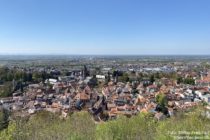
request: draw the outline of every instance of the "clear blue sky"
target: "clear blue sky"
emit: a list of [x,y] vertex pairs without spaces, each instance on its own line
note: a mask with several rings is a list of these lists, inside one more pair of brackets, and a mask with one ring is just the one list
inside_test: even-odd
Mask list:
[[0,0],[0,54],[210,54],[210,0]]

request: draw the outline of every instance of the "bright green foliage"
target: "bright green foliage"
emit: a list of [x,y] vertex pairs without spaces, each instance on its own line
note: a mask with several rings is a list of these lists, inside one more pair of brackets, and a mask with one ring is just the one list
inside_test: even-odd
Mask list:
[[[162,122],[159,122],[158,126],[157,124],[157,130],[158,130],[156,135],[158,140],[159,139],[164,140],[175,139],[175,137],[173,136],[180,136],[176,134],[177,133],[182,132],[186,131],[184,132],[190,133],[190,136],[193,137],[195,140],[195,137],[199,135],[194,135],[193,136],[193,132],[198,132],[198,133],[202,132],[206,132],[208,133],[207,135],[203,135],[209,137],[208,139],[210,139],[210,133],[209,133],[210,127],[210,120],[202,116],[201,117],[202,109],[198,108],[191,112],[190,112],[186,114],[182,114],[182,115],[178,117],[174,117]],[[172,133],[175,132],[176,135],[174,135],[170,134]],[[183,135],[185,136],[189,136],[189,135]],[[203,137],[202,139],[204,139]]]
[[1,131],[0,132],[0,140],[14,140],[14,136],[13,135],[15,131],[16,129],[17,131],[16,124],[11,122],[8,127],[8,128]]
[[175,132],[186,131],[190,133],[195,132],[209,132],[210,128],[210,120],[200,115],[202,110],[203,109],[198,108],[186,114],[181,112],[174,117],[163,121],[158,122],[154,121],[153,117],[149,114],[141,114],[128,118],[121,116],[115,120],[97,124],[95,124],[91,116],[86,112],[81,112],[75,113],[67,118],[66,120],[60,119],[58,115],[52,114],[48,112],[41,112],[31,117],[29,120],[25,119],[17,119],[9,124],[8,128],[0,132],[0,140],[134,140],[132,139],[140,140],[169,140],[174,139],[173,135],[170,133]]
[[168,103],[167,98],[165,95],[166,94],[161,93],[156,96],[156,100],[157,104],[161,106],[162,108],[166,107]]
[[16,130],[15,130],[8,135],[12,135],[13,139],[18,140],[32,140],[30,139],[37,140],[79,140],[86,139],[91,140],[95,138],[95,124],[92,120],[91,116],[86,112],[82,112],[76,113],[69,117],[65,120],[59,118],[59,116],[48,112],[43,111],[31,117],[29,120],[25,119],[16,119],[14,123],[16,124]]
[[180,84],[181,83],[185,84],[194,85],[195,84],[195,80],[191,78],[186,78],[178,77],[177,79],[177,83]]
[[70,127],[72,134],[73,135],[70,135],[69,139],[78,139],[76,140],[80,139],[82,140],[84,139],[91,140],[95,138],[95,134],[96,126],[92,118],[89,113],[85,112],[79,112],[74,114],[66,121],[69,121]]
[[155,123],[152,118],[151,118],[147,115],[139,114],[139,115],[132,118],[121,117],[116,120],[107,122],[99,125],[98,124],[96,132],[97,138],[99,140],[126,140],[141,139],[145,140],[150,139],[150,140],[154,139],[154,137],[150,137],[154,134],[155,134]]

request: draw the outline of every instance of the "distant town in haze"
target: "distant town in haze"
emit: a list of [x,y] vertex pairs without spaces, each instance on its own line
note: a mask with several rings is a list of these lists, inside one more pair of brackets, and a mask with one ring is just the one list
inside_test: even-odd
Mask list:
[[0,136],[0,140],[210,140],[210,6],[210,0],[178,0],[174,1],[164,0],[151,0],[147,1],[129,0],[108,0],[104,1],[92,0],[67,0],[32,0],[28,1],[20,0],[2,1],[0,3]]

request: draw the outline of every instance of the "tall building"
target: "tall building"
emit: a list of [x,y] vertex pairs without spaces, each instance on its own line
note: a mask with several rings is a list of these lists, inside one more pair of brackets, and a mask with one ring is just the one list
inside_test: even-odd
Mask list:
[[82,76],[84,80],[87,76],[89,76],[89,73],[87,68],[85,64],[82,71]]

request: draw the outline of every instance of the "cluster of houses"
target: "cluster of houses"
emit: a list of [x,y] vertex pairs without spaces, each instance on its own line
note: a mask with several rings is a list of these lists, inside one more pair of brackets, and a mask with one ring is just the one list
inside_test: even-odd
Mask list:
[[[163,78],[161,81],[161,85],[154,83],[144,87],[144,82],[139,82],[133,81],[132,83],[128,82],[126,83],[111,81],[101,87],[93,88],[89,85],[87,81],[90,81],[91,77],[86,77],[86,79],[75,80],[72,76],[58,78],[58,80],[54,79],[48,79],[45,83],[33,84],[29,85],[24,93],[14,93],[12,97],[0,99],[0,104],[21,116],[31,115],[39,111],[44,110],[55,113],[60,113],[63,118],[67,117],[68,113],[80,111],[82,110],[90,112],[93,116],[94,120],[98,122],[116,118],[120,115],[124,115],[130,117],[139,113],[150,113],[154,115],[155,119],[160,120],[174,115],[179,110],[186,110],[198,105],[199,103],[204,102],[210,105],[210,93],[209,91],[210,75],[206,75],[203,79],[205,81],[203,86],[200,81],[194,86],[179,84],[179,86],[176,82]],[[164,112],[160,107],[160,106],[156,101],[156,96],[161,93],[165,94],[167,101],[166,109]],[[100,79],[100,78],[104,79],[106,77],[98,76],[96,77]]]

